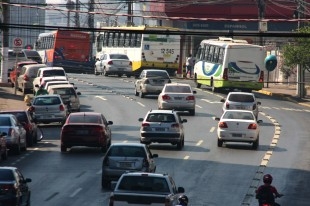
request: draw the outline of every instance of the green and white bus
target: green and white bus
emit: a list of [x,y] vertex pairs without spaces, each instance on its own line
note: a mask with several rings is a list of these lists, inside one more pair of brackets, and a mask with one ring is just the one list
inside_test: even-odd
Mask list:
[[240,40],[224,37],[220,37],[217,39],[209,39],[201,41],[200,46],[195,57],[194,74],[194,80],[198,89],[203,85],[211,87],[213,92],[223,89],[237,89],[243,91],[249,92],[253,90],[258,90],[262,89],[264,80],[264,73],[265,69],[264,62],[267,53],[265,47],[248,43],[246,40]]

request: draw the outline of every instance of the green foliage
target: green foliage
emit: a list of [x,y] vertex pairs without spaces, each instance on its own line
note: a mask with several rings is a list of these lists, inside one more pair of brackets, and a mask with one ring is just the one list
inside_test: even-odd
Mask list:
[[[294,43],[289,43],[283,47],[284,65],[285,65],[290,68],[294,68],[298,63],[304,69],[310,70],[310,54],[309,50],[310,46],[310,38],[304,37],[298,37],[300,38],[296,38]],[[301,28],[297,31],[300,33],[310,33],[310,26],[306,26]]]

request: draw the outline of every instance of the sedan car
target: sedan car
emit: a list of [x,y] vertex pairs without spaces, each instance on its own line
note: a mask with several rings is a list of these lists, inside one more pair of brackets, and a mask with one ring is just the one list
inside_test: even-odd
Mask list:
[[102,188],[107,187],[111,181],[117,181],[122,174],[126,172],[134,172],[138,171],[147,172],[156,172],[156,165],[154,159],[159,156],[156,154],[152,154],[149,148],[145,144],[135,143],[115,143],[111,145],[103,159],[102,170]]
[[254,114],[257,120],[258,117],[258,112],[259,114],[258,106],[261,105],[261,102],[257,101],[255,96],[253,93],[243,92],[229,92],[226,98],[221,99],[221,103],[222,101],[224,103],[222,107],[223,112],[227,110],[234,109],[246,110],[253,111]]
[[260,129],[259,124],[263,120],[257,120],[253,112],[245,110],[226,110],[220,118],[215,118],[215,120],[219,121],[217,129],[217,133],[218,139],[217,143],[218,147],[222,147],[223,142],[241,142],[252,143],[252,148],[257,149],[259,145],[259,135]]
[[52,94],[54,95],[43,95],[35,96],[33,99],[32,103],[26,104],[31,107],[28,109],[32,116],[32,117],[36,123],[42,123],[46,124],[50,123],[59,122],[62,124],[65,122],[67,115],[67,111],[66,107],[63,102],[60,95],[56,94]]
[[6,160],[8,157],[8,150],[6,144],[6,140],[5,136],[8,134],[1,132],[0,133],[0,159],[2,160]]
[[15,167],[1,166],[0,169],[0,205],[7,206],[30,206],[31,202],[30,198],[31,196],[31,191],[28,185],[28,183],[32,181],[30,178],[25,178],[19,169]]
[[166,70],[152,69],[146,69],[144,70],[143,70],[138,78],[135,83],[135,95],[138,96],[138,95],[142,98],[146,95],[157,95],[161,92],[163,88],[166,83],[171,83],[171,80],[169,75],[167,71]]
[[7,111],[0,111],[0,114],[11,114],[15,115],[15,116],[19,122],[23,125],[25,130],[26,130],[27,146],[31,147],[32,146],[37,143],[38,139],[37,131],[38,131],[37,125],[34,122],[28,110],[11,110]]
[[172,110],[150,110],[144,118],[139,118],[139,121],[142,122],[140,130],[140,142],[144,144],[151,144],[152,142],[163,143],[170,143],[173,145],[177,145],[177,149],[181,150],[184,146],[184,135],[185,137],[183,123],[187,122],[187,119],[182,119],[176,111]]
[[158,97],[158,109],[172,109],[184,111],[189,111],[190,115],[195,115],[195,111],[196,99],[194,95],[196,92],[195,90],[194,92],[189,84],[177,83],[169,83],[164,85],[164,87]]
[[120,77],[124,75],[128,76],[126,77],[131,77],[132,75],[132,63],[127,55],[125,54],[112,53],[110,54],[104,54],[98,59],[97,60],[95,64],[94,73],[95,75],[99,74],[103,74],[105,76],[113,75],[117,75]]
[[7,134],[5,137],[6,139],[7,148],[12,151],[16,154],[20,154],[22,149],[24,152],[27,148],[26,137],[26,131],[23,126],[17,119],[13,114],[0,114],[0,132],[3,132]]
[[107,121],[104,115],[100,113],[94,112],[77,112],[75,113],[70,113],[66,121],[61,130],[60,138],[61,142],[61,152],[66,152],[68,147],[69,148],[76,146],[100,147],[103,152],[107,151],[111,144],[112,138],[111,130],[109,126],[114,123],[111,121]]

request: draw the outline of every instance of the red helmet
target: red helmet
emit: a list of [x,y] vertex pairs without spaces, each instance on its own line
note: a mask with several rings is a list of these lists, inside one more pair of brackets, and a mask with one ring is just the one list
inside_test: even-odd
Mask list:
[[263,176],[263,182],[267,184],[271,184],[273,179],[273,177],[269,174],[267,174]]

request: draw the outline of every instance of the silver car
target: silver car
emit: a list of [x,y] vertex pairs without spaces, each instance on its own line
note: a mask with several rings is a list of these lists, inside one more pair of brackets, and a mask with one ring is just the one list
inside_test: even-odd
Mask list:
[[258,108],[261,103],[262,102],[257,101],[255,96],[253,93],[243,92],[229,92],[226,98],[221,99],[221,103],[222,101],[223,103],[222,109],[224,113],[227,110],[246,110],[253,111],[254,115],[255,115],[256,119],[258,118],[259,108]]
[[152,154],[150,150],[146,145],[138,143],[113,143],[109,148],[103,160],[102,169],[102,188],[107,187],[111,181],[117,181],[121,175],[126,172],[133,172],[137,171],[146,172],[152,172],[152,173],[156,171],[156,165],[154,159],[159,156],[156,154]]
[[177,149],[181,150],[184,146],[184,135],[185,137],[183,123],[187,122],[187,119],[182,119],[176,111],[172,110],[150,110],[144,118],[139,118],[139,121],[142,122],[140,130],[140,142],[144,144],[151,144],[152,142],[163,143],[170,143],[173,145],[177,145]]
[[146,69],[144,70],[143,70],[138,78],[135,83],[135,95],[138,96],[138,95],[142,98],[146,95],[157,95],[161,92],[163,88],[166,83],[171,83],[171,80],[169,75],[167,71],[166,70],[152,69]]
[[105,76],[113,75],[117,75],[120,77],[124,75],[128,76],[126,77],[131,77],[132,73],[132,63],[127,55],[125,54],[112,53],[110,54],[104,54],[98,59],[97,60],[95,64],[94,73],[95,75],[102,74]]
[[35,122],[38,123],[44,123],[44,124],[48,123],[59,122],[63,124],[64,124],[67,116],[67,111],[66,107],[63,102],[60,95],[56,94],[52,95],[43,95],[35,96],[32,102],[32,103],[26,105],[30,106],[29,109]]
[[0,133],[4,132],[4,133],[8,134],[5,136],[6,140],[7,148],[12,151],[16,154],[20,154],[22,149],[24,152],[27,148],[26,137],[26,131],[23,126],[17,119],[13,114],[0,114]]
[[159,94],[158,99],[158,109],[173,109],[183,111],[189,111],[190,115],[195,115],[195,113],[196,99],[194,95],[196,92],[195,90],[194,92],[189,84],[175,83],[169,83],[164,85],[164,87],[161,93]]

